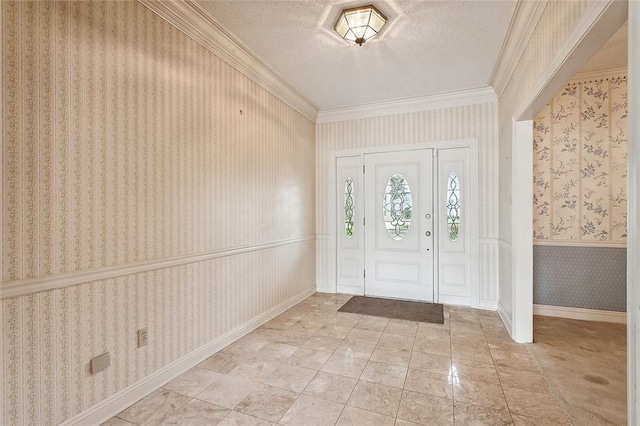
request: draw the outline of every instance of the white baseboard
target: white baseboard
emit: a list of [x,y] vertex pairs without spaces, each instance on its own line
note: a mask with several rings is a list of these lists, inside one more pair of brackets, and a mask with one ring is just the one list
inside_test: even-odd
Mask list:
[[591,321],[618,323],[627,323],[627,317],[626,312],[605,311],[589,309],[557,306],[543,305],[534,304],[533,309],[534,315],[548,316]]
[[512,327],[513,327],[512,323],[512,319],[511,317],[507,312],[503,305],[498,301],[498,313],[504,324],[511,338],[513,339]]
[[446,295],[440,294],[438,298],[438,302],[442,304],[466,306],[470,306],[470,297],[466,296],[456,296]]
[[116,415],[134,403],[148,395],[162,386],[200,363],[217,352],[298,303],[316,292],[314,287],[291,298],[201,347],[126,388],[122,390],[66,421],[61,425],[99,425]]
[[364,290],[362,287],[358,286],[354,286],[338,285],[337,288],[337,293],[342,294],[354,295],[358,295],[360,296],[364,295]]
[[334,294],[336,293],[336,289],[332,287],[324,287],[318,286],[316,290],[319,293]]
[[480,300],[478,306],[477,306],[479,309],[495,311],[498,311],[499,307],[498,302],[497,300]]

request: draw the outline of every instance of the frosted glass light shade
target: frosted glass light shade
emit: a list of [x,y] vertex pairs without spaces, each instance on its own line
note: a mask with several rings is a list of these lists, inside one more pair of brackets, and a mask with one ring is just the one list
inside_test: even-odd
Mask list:
[[343,10],[339,16],[334,26],[334,30],[343,38],[361,45],[365,42],[374,38],[379,32],[385,24],[387,19],[381,12],[372,5],[367,5]]

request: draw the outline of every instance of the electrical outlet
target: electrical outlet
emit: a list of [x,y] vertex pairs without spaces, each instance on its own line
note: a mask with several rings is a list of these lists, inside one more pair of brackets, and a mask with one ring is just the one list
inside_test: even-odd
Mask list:
[[140,348],[147,345],[148,343],[148,332],[146,326],[145,328],[138,330],[137,334],[138,338],[138,348]]
[[91,373],[95,374],[105,369],[110,366],[110,356],[109,352],[108,352],[101,355],[91,359],[90,363]]

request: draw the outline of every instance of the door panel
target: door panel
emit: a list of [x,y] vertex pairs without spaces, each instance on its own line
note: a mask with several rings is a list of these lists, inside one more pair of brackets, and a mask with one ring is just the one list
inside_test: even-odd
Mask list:
[[432,182],[432,167],[433,149],[416,150],[369,154],[365,154],[365,216],[367,222],[365,228],[365,263],[366,269],[365,294],[375,296],[428,301],[433,301],[433,270],[434,252]]
[[364,194],[362,190],[362,156],[357,156],[337,158],[336,168],[337,172],[336,179],[337,251],[337,289],[339,293],[354,294],[364,294],[364,280],[363,276],[364,264],[364,247],[363,214]]

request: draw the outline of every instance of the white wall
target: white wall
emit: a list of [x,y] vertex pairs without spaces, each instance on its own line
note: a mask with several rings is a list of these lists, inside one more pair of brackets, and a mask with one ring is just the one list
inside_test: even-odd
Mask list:
[[[3,119],[2,126],[2,169],[1,350],[2,390],[0,424],[58,424],[144,379],[298,295],[315,290],[315,124],[137,2],[1,2]],[[92,376],[87,368],[90,359],[107,351],[111,353],[111,368]],[[136,329],[148,327],[149,346],[136,348]]]
[[335,291],[335,277],[329,276],[328,271],[327,247],[329,230],[327,213],[328,197],[335,196],[330,191],[326,179],[328,168],[327,160],[330,152],[360,148],[421,143],[473,138],[478,138],[480,162],[479,166],[481,195],[479,199],[480,273],[480,304],[487,307],[495,307],[498,296],[497,282],[498,253],[497,238],[498,233],[497,154],[497,104],[493,102],[484,102],[477,104],[410,113],[406,113],[323,123],[317,124],[317,202],[318,210],[317,281],[319,291]]

